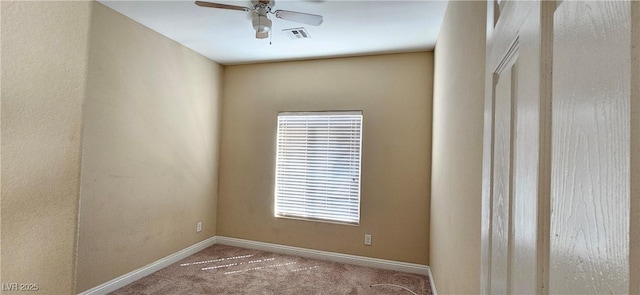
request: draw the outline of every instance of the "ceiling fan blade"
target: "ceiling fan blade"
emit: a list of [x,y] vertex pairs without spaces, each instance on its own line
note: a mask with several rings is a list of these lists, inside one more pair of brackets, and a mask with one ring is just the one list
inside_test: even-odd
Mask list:
[[276,10],[274,13],[277,18],[279,18],[292,21],[311,25],[318,26],[323,23],[323,18],[321,15],[317,15],[285,10]]
[[246,7],[231,5],[216,3],[201,1],[195,1],[195,4],[199,6],[204,7],[216,8],[233,10],[246,11],[250,11],[251,9],[247,7]]
[[269,34],[269,32],[257,32],[256,30],[256,38],[259,39],[264,39],[268,38]]

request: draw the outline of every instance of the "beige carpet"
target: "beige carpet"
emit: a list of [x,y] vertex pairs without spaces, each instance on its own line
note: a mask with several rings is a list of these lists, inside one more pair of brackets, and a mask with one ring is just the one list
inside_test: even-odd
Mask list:
[[[358,266],[266,252],[222,245],[214,245],[163,269],[111,293],[115,295],[134,294],[283,294],[390,294],[411,295],[411,292],[400,287],[401,286],[421,295],[431,294],[428,276]],[[370,286],[377,284],[394,284],[399,286],[387,285]]]

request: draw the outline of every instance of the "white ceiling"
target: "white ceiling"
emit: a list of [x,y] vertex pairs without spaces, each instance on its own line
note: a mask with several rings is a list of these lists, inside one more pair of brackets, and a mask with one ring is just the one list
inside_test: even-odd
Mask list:
[[[305,25],[269,16],[273,22],[271,39],[256,39],[251,23],[250,12],[198,7],[191,1],[110,1],[100,0],[101,3],[117,11],[163,35],[219,63],[226,65],[233,64],[374,54],[431,50],[434,46],[447,5],[447,1],[366,1],[308,0],[299,1],[285,0],[278,0],[273,9],[289,10],[322,15],[325,22],[320,26]],[[282,30],[304,26],[312,38],[291,40]],[[250,6],[250,1],[211,0],[211,2],[244,6]]]

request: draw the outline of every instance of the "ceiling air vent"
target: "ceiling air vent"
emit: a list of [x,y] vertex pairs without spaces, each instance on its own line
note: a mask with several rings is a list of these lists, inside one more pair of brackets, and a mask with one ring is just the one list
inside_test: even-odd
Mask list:
[[302,39],[309,38],[311,37],[305,28],[301,27],[299,28],[284,29],[281,31],[285,32],[290,39]]

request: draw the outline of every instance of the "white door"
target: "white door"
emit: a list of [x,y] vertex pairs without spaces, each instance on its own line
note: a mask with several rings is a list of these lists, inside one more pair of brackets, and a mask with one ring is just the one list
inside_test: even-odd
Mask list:
[[[488,294],[640,294],[640,252],[640,185],[634,184],[640,181],[640,110],[634,110],[632,106],[640,107],[640,85],[634,86],[632,82],[640,83],[640,46],[632,47],[632,42],[640,45],[640,20],[631,17],[640,17],[640,3],[617,1],[566,1],[550,2],[501,1],[489,4],[488,19],[495,21],[488,30],[484,142],[482,249],[482,292]],[[632,150],[631,140],[637,143]]]

